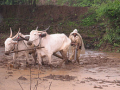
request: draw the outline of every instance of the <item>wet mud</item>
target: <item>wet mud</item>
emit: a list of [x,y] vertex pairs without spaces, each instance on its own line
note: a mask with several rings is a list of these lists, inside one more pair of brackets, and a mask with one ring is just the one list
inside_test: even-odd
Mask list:
[[[120,54],[118,53],[108,53],[89,50],[86,50],[86,53],[80,56],[79,61],[80,59],[80,63],[70,63],[61,67],[54,67],[56,65],[60,63],[61,61],[62,60],[54,56],[52,56],[52,59],[53,67],[51,67],[47,65],[48,60],[46,59],[48,58],[43,59],[44,63],[46,64],[41,67],[38,67],[38,65],[34,66],[35,65],[25,65],[25,61],[24,57],[18,59],[17,64],[16,63],[17,67],[16,69],[11,62],[12,60],[12,55],[8,56],[4,55],[4,48],[0,48],[0,90],[45,90],[120,90]],[[28,62],[31,63],[32,63],[32,61]]]
[[50,75],[43,78],[46,78],[56,80],[68,81],[76,79],[75,78],[75,76],[63,75],[54,75],[50,74]]

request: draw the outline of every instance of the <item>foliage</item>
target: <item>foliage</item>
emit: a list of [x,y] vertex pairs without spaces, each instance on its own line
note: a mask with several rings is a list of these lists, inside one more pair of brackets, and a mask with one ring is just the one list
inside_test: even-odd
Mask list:
[[112,24],[113,28],[116,28],[119,24],[120,26],[119,20],[120,22],[120,1],[118,0],[114,0],[116,1],[110,1],[106,4],[107,3],[102,3],[101,5],[97,7],[96,12],[98,18],[96,19],[101,19],[102,17],[103,23],[105,19],[106,20],[108,25],[109,22],[111,26]]
[[0,5],[22,5],[20,4],[25,5],[36,5],[39,0],[0,0]]
[[59,5],[63,5],[67,2],[69,1],[67,0],[57,0],[57,4]]
[[94,13],[89,15],[85,18],[81,20],[83,21],[82,22],[81,25],[86,26],[90,26],[96,24],[96,18],[95,20],[96,14]]
[[[50,5],[55,3],[57,5],[61,5],[74,6],[78,6],[76,7],[82,6],[83,7],[88,6],[92,6],[94,4],[95,5],[99,5],[104,2],[105,3],[109,0],[41,0],[43,1],[39,0],[0,0],[0,4],[3,5],[22,5],[20,4],[28,5],[41,4],[39,5],[43,4],[47,4]],[[41,3],[38,3],[39,2]]]
[[66,25],[71,26],[76,26],[77,28],[77,26],[76,22],[70,21],[68,21]]
[[120,24],[120,2],[119,0],[115,0],[113,1],[109,0],[107,3],[103,3],[99,6],[95,7],[97,6],[93,7],[97,9],[95,9],[96,13],[96,17],[97,16],[96,20],[101,21],[106,25],[104,25],[106,28],[106,32],[103,38],[103,41],[106,41],[111,44],[115,46],[116,46],[120,45],[119,41],[120,43],[120,26],[119,28]]
[[72,5],[75,6],[80,6],[84,7],[87,6],[91,6],[91,5],[93,2],[93,0],[76,0],[78,1],[74,4]]
[[120,44],[120,29],[119,28],[115,30],[111,29],[107,29],[106,31],[106,35],[104,35],[103,40],[106,41],[107,41],[112,44],[117,43],[115,44]]
[[104,2],[105,3],[109,0],[57,0],[57,4],[60,5],[64,5],[73,6],[77,7],[75,6],[80,7],[92,6],[94,4],[95,5],[99,5]]

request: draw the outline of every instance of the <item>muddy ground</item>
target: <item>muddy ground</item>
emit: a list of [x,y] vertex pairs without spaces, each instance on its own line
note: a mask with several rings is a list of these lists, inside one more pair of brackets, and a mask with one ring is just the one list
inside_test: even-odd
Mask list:
[[[95,51],[90,50],[86,50],[86,53],[80,57],[80,62],[79,66],[77,63],[70,63],[64,66],[64,65],[61,67],[56,67],[55,64],[57,64],[62,60],[58,58],[53,56],[53,63],[54,67],[50,67],[47,65],[46,64],[39,68],[38,68],[37,64],[36,66],[30,66],[25,67],[25,61],[23,56],[21,60],[20,59],[18,60],[21,65],[15,68],[10,64],[8,63],[12,60],[12,56],[5,56],[4,53],[4,49],[2,46],[0,49],[0,90],[45,90],[119,90],[120,88],[120,54],[118,53],[106,53]],[[44,62],[47,63],[46,59],[44,59]],[[28,62],[30,63],[34,62],[32,61]]]

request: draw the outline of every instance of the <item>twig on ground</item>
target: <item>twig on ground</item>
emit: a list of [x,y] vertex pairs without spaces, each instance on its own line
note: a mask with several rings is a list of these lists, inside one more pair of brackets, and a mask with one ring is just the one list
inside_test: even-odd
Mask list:
[[31,90],[31,64],[30,66],[30,90]]
[[38,79],[37,82],[33,90],[37,90],[38,83]]
[[50,83],[49,88],[48,90],[50,90],[50,89],[52,82],[48,82]]
[[24,90],[19,81],[17,81],[20,86],[22,90]]

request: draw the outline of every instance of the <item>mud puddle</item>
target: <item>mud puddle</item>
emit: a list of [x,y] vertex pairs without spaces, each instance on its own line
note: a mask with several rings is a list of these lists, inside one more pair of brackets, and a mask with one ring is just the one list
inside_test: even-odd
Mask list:
[[[119,58],[120,54],[118,53],[116,54],[99,52],[90,50],[87,50],[85,55],[81,55],[80,59],[80,63],[79,65],[76,63],[70,63],[67,65],[63,67],[54,67],[44,66],[41,68],[40,69],[36,66],[31,66],[31,69],[28,67],[16,69],[12,67],[10,68],[7,67],[7,62],[8,62],[13,58],[10,56],[6,56],[3,54],[4,50],[4,48],[0,48],[0,54],[1,58],[0,60],[2,61],[0,65],[0,90],[44,90],[120,90],[120,60]],[[54,57],[53,58],[53,62],[59,62],[61,59]],[[116,55],[118,56],[114,56],[114,54]]]

